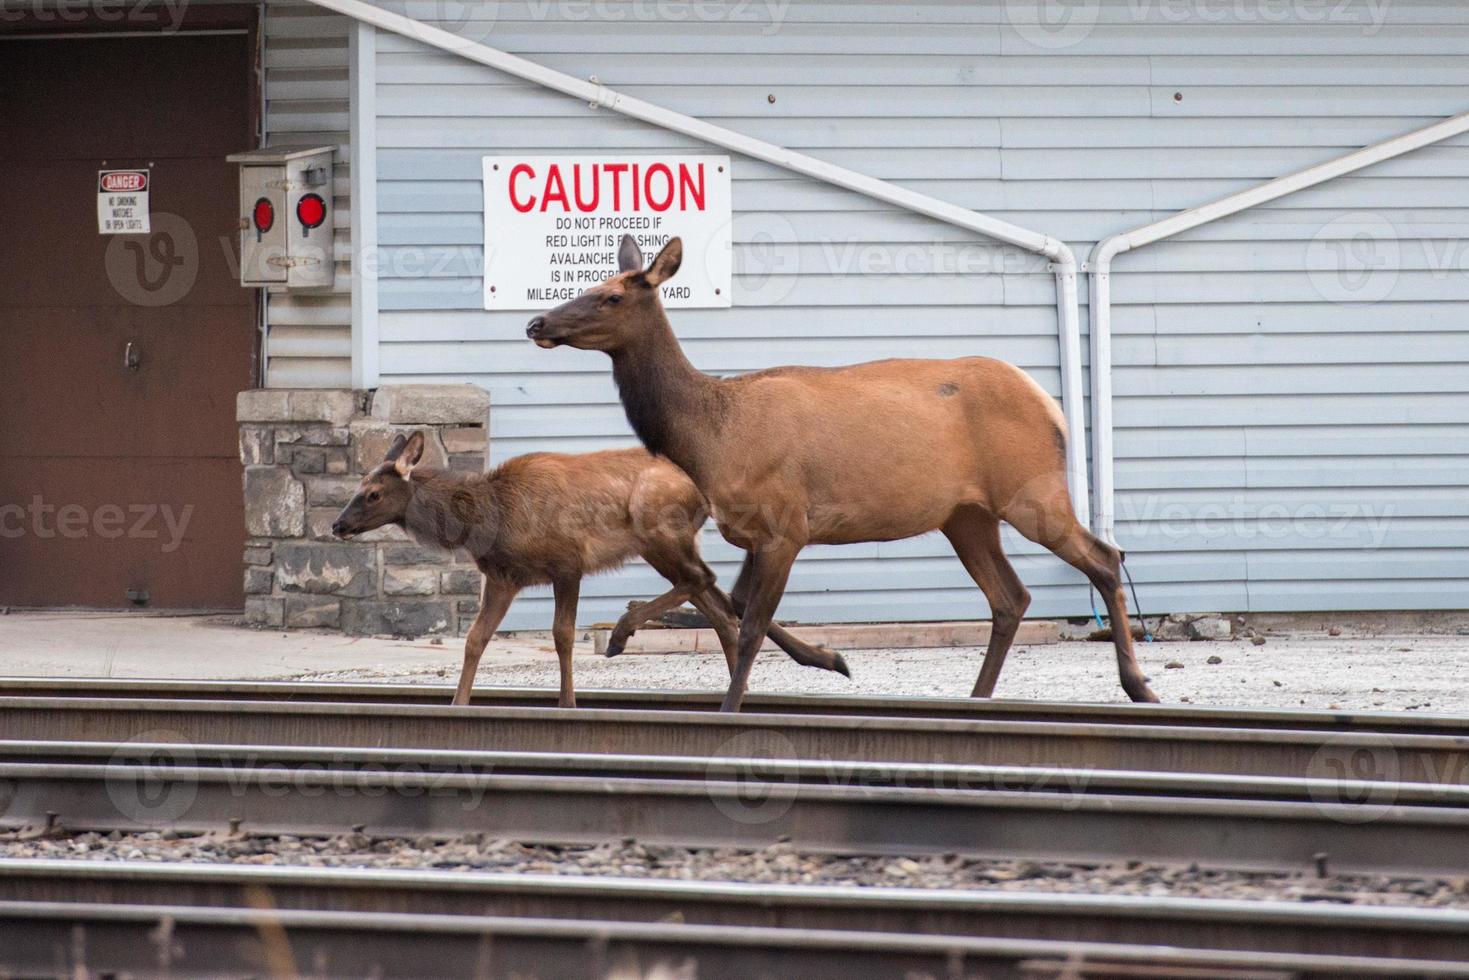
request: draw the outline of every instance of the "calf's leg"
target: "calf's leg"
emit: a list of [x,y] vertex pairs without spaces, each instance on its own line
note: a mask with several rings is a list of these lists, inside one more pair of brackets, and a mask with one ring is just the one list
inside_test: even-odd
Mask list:
[[468,705],[478,665],[485,649],[519,590],[515,585],[487,575],[483,586],[480,609],[466,636],[463,665],[456,692],[451,702],[455,705]]
[[691,584],[680,585],[654,598],[630,608],[619,619],[610,634],[604,655],[608,657],[618,656],[624,651],[626,643],[643,624],[674,609],[704,591]]
[[578,605],[580,578],[569,576],[553,581],[554,605],[552,634],[560,669],[560,684],[558,706],[565,708],[576,707],[573,682],[572,663],[576,615]]

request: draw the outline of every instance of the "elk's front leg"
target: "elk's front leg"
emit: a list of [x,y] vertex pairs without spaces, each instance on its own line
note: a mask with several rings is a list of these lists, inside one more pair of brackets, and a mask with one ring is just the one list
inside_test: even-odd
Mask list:
[[556,580],[553,584],[554,598],[553,639],[559,661],[560,681],[559,706],[569,708],[576,707],[574,690],[572,662],[576,615],[578,604],[580,579],[575,576]]
[[518,592],[518,587],[496,577],[486,576],[483,587],[480,609],[466,636],[463,665],[456,692],[452,701],[453,705],[468,705],[479,662],[484,651]]
[[738,638],[738,660],[720,711],[738,711],[747,687],[752,666],[765,639],[785,588],[792,565],[801,547],[788,540],[778,539],[762,545],[758,551],[753,551],[749,575],[745,577],[748,587]]

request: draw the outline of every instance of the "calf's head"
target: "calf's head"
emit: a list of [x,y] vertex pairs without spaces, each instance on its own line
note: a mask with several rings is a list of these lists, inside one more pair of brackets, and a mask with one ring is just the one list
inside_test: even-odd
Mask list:
[[526,335],[544,349],[564,345],[578,348],[611,352],[622,348],[661,317],[660,285],[675,275],[681,263],[682,247],[680,238],[673,237],[645,269],[642,251],[631,235],[624,235],[619,252],[619,272],[576,298],[530,320]]
[[395,437],[382,462],[364,476],[356,492],[332,524],[333,535],[344,540],[391,523],[402,523],[413,497],[413,490],[409,482],[412,469],[421,459],[424,447],[424,436],[420,431],[406,437],[400,434]]

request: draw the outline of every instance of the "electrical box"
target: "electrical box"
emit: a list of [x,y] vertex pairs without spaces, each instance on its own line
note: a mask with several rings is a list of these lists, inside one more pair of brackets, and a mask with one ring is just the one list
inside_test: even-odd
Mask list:
[[226,159],[240,165],[240,203],[241,285],[246,286],[281,286],[289,289],[330,287],[334,284],[335,268],[333,233],[333,146],[279,146],[232,154]]

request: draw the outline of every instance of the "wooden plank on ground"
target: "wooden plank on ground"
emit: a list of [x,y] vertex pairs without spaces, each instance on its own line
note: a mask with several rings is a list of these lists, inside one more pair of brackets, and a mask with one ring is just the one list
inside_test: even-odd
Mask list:
[[[987,644],[991,628],[988,622],[961,621],[957,622],[808,625],[788,627],[793,634],[809,643],[821,644],[837,650],[908,648],[981,647]],[[646,628],[633,635],[624,652],[641,654],[662,653],[721,652],[717,638],[711,629]],[[1054,643],[1059,641],[1059,628],[1056,622],[1035,621],[1021,623],[1014,643],[1021,645]],[[593,628],[590,632],[597,654],[604,654],[611,630]],[[762,650],[778,649],[768,638]]]

